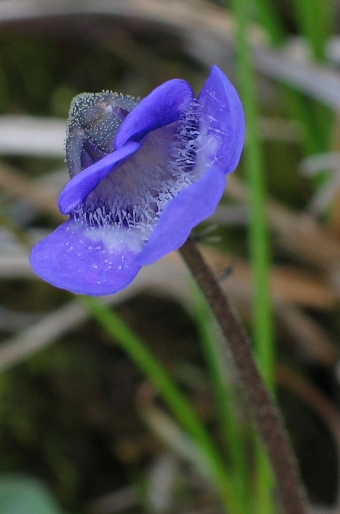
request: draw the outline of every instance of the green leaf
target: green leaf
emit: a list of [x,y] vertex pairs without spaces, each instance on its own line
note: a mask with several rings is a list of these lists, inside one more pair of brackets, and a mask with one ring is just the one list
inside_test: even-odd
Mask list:
[[31,478],[16,476],[4,476],[0,478],[0,510],[1,514],[62,514],[62,512],[56,504],[45,486],[38,480]]

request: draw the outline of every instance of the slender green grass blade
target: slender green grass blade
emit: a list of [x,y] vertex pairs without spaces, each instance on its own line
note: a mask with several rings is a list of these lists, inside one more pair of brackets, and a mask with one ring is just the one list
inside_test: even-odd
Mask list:
[[276,7],[271,0],[256,0],[254,5],[255,9],[256,17],[268,33],[273,44],[278,46],[283,43],[286,37],[285,28],[281,25],[279,17],[276,10]]
[[236,42],[238,62],[238,83],[245,111],[247,128],[247,138],[244,152],[243,161],[247,176],[249,192],[249,200],[250,222],[249,228],[250,248],[253,269],[254,291],[253,301],[254,309],[254,336],[258,358],[263,375],[268,384],[272,386],[274,381],[273,373],[275,357],[274,353],[272,315],[269,272],[270,266],[268,231],[265,208],[266,204],[265,168],[262,148],[258,133],[258,124],[259,114],[255,88],[256,80],[251,60],[250,48],[247,37],[248,25],[247,13],[250,3],[246,0],[231,0],[237,25]]
[[[286,86],[281,86],[282,90],[289,113],[294,118],[300,121],[303,128],[303,139],[304,149],[307,154],[321,153],[329,150],[329,135],[333,120],[329,109],[296,91]],[[332,10],[329,2],[322,0],[295,0],[295,9],[297,13],[297,24],[301,29],[302,34],[311,46],[312,54],[317,60],[324,60],[325,45],[331,33],[331,26]],[[277,4],[271,0],[255,0],[255,10],[257,19],[262,25],[274,46],[281,46],[286,41],[288,36],[287,30],[277,12]]]
[[193,284],[192,286],[196,324],[199,331],[203,351],[210,375],[214,392],[219,422],[221,428],[223,441],[231,463],[232,475],[235,486],[235,492],[243,503],[244,512],[248,512],[249,506],[249,462],[246,453],[246,446],[247,442],[239,414],[235,398],[235,391],[230,382],[227,375],[228,369],[226,362],[227,356],[219,341],[222,335],[218,333],[216,324],[209,307],[197,287]]
[[316,60],[321,61],[325,60],[325,45],[331,31],[331,24],[330,15],[331,11],[330,6],[330,2],[323,0],[296,0],[294,1],[298,25],[301,33],[309,43],[313,55]]
[[[315,60],[322,62],[326,60],[326,44],[332,32],[331,10],[331,3],[324,0],[294,0],[297,23],[300,33],[309,45],[310,53]],[[307,98],[307,108],[309,108],[310,115],[309,132],[315,134],[314,151],[311,153],[323,152],[329,150],[330,132],[333,121],[333,117],[330,111],[327,107]],[[314,127],[318,127],[317,132]]]
[[93,297],[81,297],[82,302],[92,315],[107,331],[128,354],[136,364],[146,375],[162,396],[177,419],[188,432],[199,447],[206,461],[211,478],[219,493],[226,510],[235,514],[243,514],[230,477],[219,451],[197,414],[178,388],[168,373],[139,337],[131,330],[115,312]]
[[[247,129],[247,141],[244,154],[244,164],[246,172],[249,191],[250,231],[249,235],[253,274],[254,289],[253,306],[254,328],[253,332],[259,365],[264,379],[269,387],[273,389],[274,383],[275,351],[273,337],[273,332],[270,287],[270,265],[267,222],[265,213],[266,193],[264,171],[264,162],[262,149],[258,134],[258,104],[254,85],[256,81],[251,59],[251,51],[247,36],[249,25],[248,13],[250,8],[248,0],[231,0],[236,23],[236,44],[238,63],[239,87],[246,115]],[[275,509],[272,495],[273,485],[272,475],[267,459],[261,447],[257,444],[256,454],[255,507],[260,506],[259,514],[273,514]]]

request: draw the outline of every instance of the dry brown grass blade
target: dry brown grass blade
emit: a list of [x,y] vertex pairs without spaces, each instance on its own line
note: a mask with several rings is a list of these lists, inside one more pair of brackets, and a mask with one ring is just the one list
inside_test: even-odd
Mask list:
[[51,344],[64,334],[84,321],[87,317],[87,313],[80,303],[74,300],[55,310],[43,318],[32,326],[21,331],[11,338],[3,342],[0,348],[0,370],[3,371],[23,361],[36,352]]
[[55,197],[51,197],[47,189],[32,180],[12,167],[1,162],[0,167],[0,188],[11,198],[17,198],[29,203],[56,219],[63,220],[66,218],[60,214]]
[[64,157],[65,121],[61,119],[52,119],[43,117],[16,115],[0,116],[0,155],[38,155],[44,157]]
[[140,495],[135,487],[129,486],[122,489],[118,490],[108,494],[93,501],[88,505],[89,512],[93,514],[118,514],[126,511],[126,509],[130,509],[140,504],[141,500]]
[[[3,342],[0,348],[0,370],[5,370],[21,362],[31,355],[53,343],[70,330],[78,326],[87,319],[89,315],[85,308],[76,300],[72,300],[41,319],[36,323]],[[187,282],[187,273],[184,265],[178,267],[178,261],[171,255],[153,265],[144,268],[130,287],[102,300],[112,305],[118,305],[142,291],[151,290],[178,298],[187,306],[190,304],[190,292]],[[25,264],[25,269],[28,273],[28,258]],[[30,277],[35,276],[30,271]]]
[[[273,266],[272,271],[272,295],[274,312],[284,325],[284,333],[288,334],[298,353],[306,360],[321,363],[328,366],[334,365],[340,355],[338,347],[325,330],[309,316],[303,312],[303,308],[322,309],[336,308],[338,301],[338,296],[326,282],[322,275],[308,273],[291,267],[283,266]],[[252,285],[251,270],[250,265],[242,261],[237,261],[233,266],[232,271],[224,282],[223,289],[236,303],[242,314],[247,317],[251,314],[248,307],[252,299]],[[230,265],[231,260],[226,255],[210,251],[204,251],[205,257],[217,276]]]
[[[315,219],[305,214],[298,214],[276,201],[270,199],[267,203],[267,211],[270,224],[275,232],[280,236],[280,240],[288,249],[293,251],[305,261],[312,264],[328,270],[333,267],[338,267],[340,260],[340,241],[333,237],[332,234],[326,232],[325,227],[320,225]],[[242,202],[247,202],[247,186],[238,178],[232,175],[229,179],[226,195]]]
[[[272,271],[272,291],[273,301],[275,305],[286,304],[293,304],[313,308],[329,309],[336,306],[337,300],[337,296],[325,282],[322,276],[301,271],[292,267],[284,266],[273,266]],[[238,259],[232,268],[232,271],[224,283],[224,287],[228,293],[238,298],[251,298],[252,285],[251,270],[249,264]],[[205,257],[214,270],[217,275],[221,274],[225,269],[229,268],[232,261],[230,257],[215,251],[209,250],[203,252]]]
[[[42,349],[53,343],[70,330],[81,324],[88,316],[87,311],[74,299],[62,307],[45,316],[35,324],[3,342],[0,348],[0,370],[6,369],[22,361],[33,353]],[[177,254],[173,253],[150,266],[145,266],[130,287],[104,300],[112,305],[118,305],[130,298],[143,291],[153,291],[159,294],[171,296],[179,301],[190,311],[192,304],[191,291],[189,284],[188,273],[181,259]],[[290,303],[311,307],[328,308],[334,306],[335,298],[332,292],[316,280],[290,270],[290,278],[286,271],[273,269],[273,294],[278,306]],[[244,263],[238,263],[230,277],[222,285],[231,297],[251,302],[251,283],[249,266]],[[204,253],[211,267],[218,272],[226,268],[231,263],[228,258],[210,250]],[[33,276],[28,267],[28,262],[25,261],[25,273]]]
[[[230,35],[233,25],[231,18],[224,9],[214,6],[203,1],[192,0],[183,2],[178,0],[165,1],[157,0],[117,0],[113,2],[109,0],[85,0],[81,1],[69,0],[59,0],[58,2],[30,0],[7,0],[0,2],[0,22],[8,26],[12,23],[22,22],[60,16],[68,16],[92,14],[107,15],[125,17],[131,20],[142,20],[149,24],[157,24],[186,32],[200,30],[204,34],[213,25],[221,36]],[[261,33],[254,30],[253,35]]]
[[[59,0],[59,2],[26,0],[9,0],[0,3],[0,22],[8,27],[16,23],[58,17],[101,14],[133,20],[156,25],[179,35],[187,42],[186,50],[207,65],[213,62],[224,65],[229,57],[226,49],[233,53],[233,34],[234,26],[232,18],[226,10],[204,1],[198,0],[183,1],[173,0],[167,2],[160,0],[118,0],[114,2],[107,0],[85,0],[81,2],[73,0]],[[306,58],[297,60],[291,54],[269,48],[265,44],[266,39],[263,33],[254,25],[249,32],[249,37],[253,47],[253,57],[255,68],[260,72],[283,83],[289,84],[335,109],[340,108],[340,77],[332,67],[315,65]]]

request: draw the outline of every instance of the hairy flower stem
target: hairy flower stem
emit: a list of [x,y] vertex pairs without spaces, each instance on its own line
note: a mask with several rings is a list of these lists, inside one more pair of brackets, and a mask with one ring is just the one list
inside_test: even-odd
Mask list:
[[228,300],[210,269],[205,262],[193,239],[189,238],[180,250],[181,254],[209,303],[216,319],[226,339],[233,354],[239,375],[245,390],[246,395],[253,417],[256,422],[273,469],[282,506],[285,514],[306,514],[306,501],[299,474],[296,461],[290,447],[280,414],[270,394],[263,383],[253,356],[249,338],[238,321]]

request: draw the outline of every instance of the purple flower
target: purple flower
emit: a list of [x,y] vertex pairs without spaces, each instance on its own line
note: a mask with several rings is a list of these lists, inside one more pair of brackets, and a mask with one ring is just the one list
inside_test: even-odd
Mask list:
[[55,286],[77,293],[99,296],[115,293],[128,285],[134,278],[142,266],[149,264],[181,246],[189,235],[192,228],[213,213],[223,194],[226,184],[226,174],[234,170],[238,163],[244,142],[244,114],[237,92],[218,66],[213,66],[210,75],[196,100],[187,81],[178,79],[170,80],[157,88],[141,101],[113,93],[84,94],[76,97],[71,106],[66,142],[66,157],[70,171],[71,179],[60,194],[59,206],[61,213],[70,215],[69,219],[32,249],[31,264],[38,275]]

